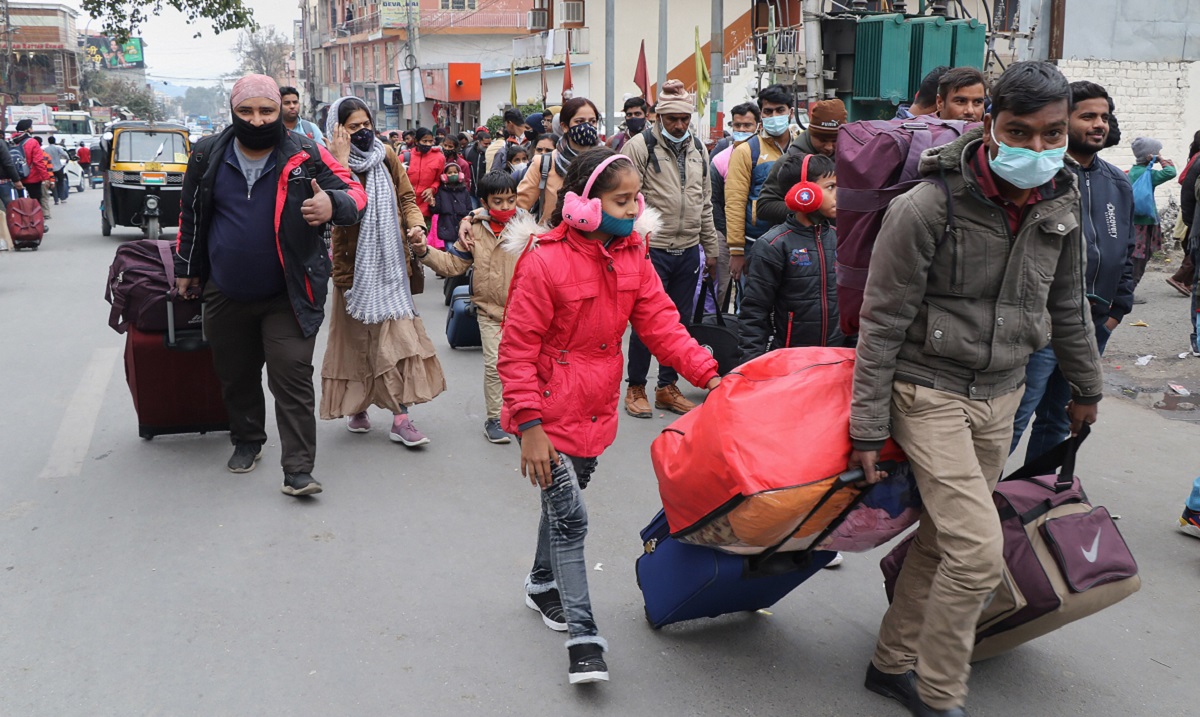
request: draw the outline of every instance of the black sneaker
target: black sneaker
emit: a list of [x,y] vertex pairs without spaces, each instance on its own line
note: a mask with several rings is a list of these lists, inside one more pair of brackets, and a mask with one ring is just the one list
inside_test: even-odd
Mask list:
[[283,493],[292,496],[306,496],[316,494],[323,491],[322,485],[318,482],[308,473],[290,473],[284,472],[284,481],[281,489]]
[[583,684],[609,680],[609,676],[607,666],[603,657],[603,648],[594,642],[578,645],[573,645],[568,648],[570,664],[569,671],[569,684]]
[[506,444],[510,443],[510,436],[502,430],[499,419],[486,419],[484,427],[484,433],[488,441],[494,444]]
[[256,462],[262,457],[262,443],[256,442],[237,442],[234,451],[227,464],[228,471],[235,473],[247,473],[254,470]]
[[912,711],[918,699],[917,692],[916,673],[910,670],[902,674],[891,674],[882,672],[870,662],[866,675],[864,686],[871,691],[899,702]]
[[526,604],[529,608],[539,612],[545,625],[553,630],[562,632],[568,629],[565,614],[560,595],[556,588],[548,591],[535,594],[526,594]]

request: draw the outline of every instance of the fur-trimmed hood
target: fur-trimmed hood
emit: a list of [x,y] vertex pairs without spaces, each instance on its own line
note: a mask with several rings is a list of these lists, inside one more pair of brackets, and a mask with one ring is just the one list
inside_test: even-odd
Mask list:
[[[539,223],[536,218],[522,209],[506,226],[500,237],[502,249],[507,252],[520,254],[528,247],[533,248],[537,246],[543,236],[554,234],[558,236],[566,232],[563,226],[551,229]],[[634,232],[629,239],[638,243],[648,242],[649,236],[661,227],[661,213],[648,205],[634,223]]]

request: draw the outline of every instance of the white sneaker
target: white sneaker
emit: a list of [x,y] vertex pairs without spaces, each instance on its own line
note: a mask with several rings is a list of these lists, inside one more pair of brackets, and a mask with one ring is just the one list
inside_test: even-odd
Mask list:
[[824,566],[825,569],[830,569],[835,568],[839,566],[844,562],[844,558],[842,553],[838,552],[831,561]]

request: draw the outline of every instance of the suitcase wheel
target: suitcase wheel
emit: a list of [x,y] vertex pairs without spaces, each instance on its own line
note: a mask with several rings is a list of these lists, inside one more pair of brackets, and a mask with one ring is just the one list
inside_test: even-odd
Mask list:
[[650,625],[653,630],[660,630],[662,626],[655,625],[652,619],[649,614],[648,608],[644,608],[644,614],[647,621]]

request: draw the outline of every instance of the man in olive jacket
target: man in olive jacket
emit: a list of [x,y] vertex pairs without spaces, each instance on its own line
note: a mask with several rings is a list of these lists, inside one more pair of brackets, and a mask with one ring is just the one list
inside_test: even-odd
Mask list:
[[1005,464],[1029,356],[1050,342],[1072,389],[1071,432],[1095,420],[1102,391],[1101,367],[1090,308],[1083,295],[1085,259],[1080,228],[1080,197],[1074,174],[1062,164],[1067,142],[1069,85],[1058,69],[1048,63],[1026,62],[1013,64],[995,84],[992,107],[983,127],[922,155],[920,170],[930,180],[891,202],[878,236],[864,296],[851,414],[851,467],[864,466],[872,483],[883,476],[874,466],[886,438],[893,437],[909,458],[925,506],[920,525],[898,579],[894,602],[886,613],[865,683],[869,689],[904,702],[918,716],[962,717],[977,622],[988,596],[1000,582],[1004,563],[1001,527],[991,494]]

